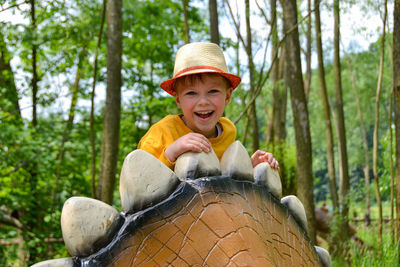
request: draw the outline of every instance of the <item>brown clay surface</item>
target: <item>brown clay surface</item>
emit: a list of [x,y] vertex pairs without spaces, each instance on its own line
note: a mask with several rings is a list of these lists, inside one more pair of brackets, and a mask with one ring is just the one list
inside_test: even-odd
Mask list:
[[[180,193],[172,196],[168,205],[158,205],[138,216],[132,215],[127,217],[126,228],[120,230],[120,237],[102,254],[88,261],[88,266],[102,258],[108,259],[107,265],[114,266],[265,266],[320,266],[318,258],[313,247],[306,236],[304,231],[297,224],[287,210],[262,187],[246,182],[235,181],[228,178],[217,177],[206,181],[193,181],[191,186],[186,185],[180,188]],[[128,220],[136,220],[136,222],[129,225]]]

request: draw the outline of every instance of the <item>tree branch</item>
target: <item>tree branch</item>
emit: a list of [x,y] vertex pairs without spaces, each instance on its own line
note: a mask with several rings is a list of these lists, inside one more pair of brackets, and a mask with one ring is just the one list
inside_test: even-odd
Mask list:
[[257,0],[256,0],[256,4],[265,20],[267,23],[267,24],[271,25],[271,22],[268,18],[264,10],[259,4]]
[[24,167],[29,163],[35,160],[38,156],[44,152],[44,149],[40,150],[40,151],[30,158],[24,161],[17,166],[12,170],[6,173],[0,174],[0,177],[4,177],[9,175],[19,170],[19,169]]
[[9,215],[4,213],[0,210],[0,224],[4,224],[10,226],[15,227],[19,229],[24,230],[25,228],[23,224],[17,219]]
[[9,9],[11,9],[15,7],[19,7],[21,5],[26,4],[30,1],[27,0],[26,1],[16,4],[9,6],[1,10],[0,9],[0,13]]
[[[22,240],[17,238],[15,238],[10,241],[4,239],[0,239],[0,244],[6,246],[16,245],[21,244]],[[59,243],[64,242],[63,238],[59,238],[49,237],[42,240],[46,243]]]
[[245,49],[247,49],[247,46],[240,32],[240,28],[238,23],[236,22],[233,12],[229,3],[227,0],[223,1],[228,5],[229,12],[230,12],[233,23],[237,32],[237,35],[241,41],[242,44]]
[[[262,87],[265,83],[269,76],[272,69],[272,67],[276,60],[279,53],[275,53],[270,68],[269,68],[265,77],[261,84],[258,85],[254,94],[249,102],[243,110],[233,122],[235,124],[238,122],[247,111],[247,110],[254,101],[261,91]],[[298,26],[301,23],[311,15],[315,10],[316,9],[313,9],[303,18],[295,25],[290,29],[285,34],[279,43],[279,46],[281,46],[283,42],[289,34],[293,32]]]

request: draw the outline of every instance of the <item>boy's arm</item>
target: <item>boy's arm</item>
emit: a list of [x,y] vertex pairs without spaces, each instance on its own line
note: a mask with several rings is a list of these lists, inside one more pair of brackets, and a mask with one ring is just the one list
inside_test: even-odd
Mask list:
[[175,162],[178,157],[182,154],[189,151],[198,152],[204,152],[208,153],[212,150],[211,144],[207,138],[203,135],[198,133],[189,133],[179,138],[175,141],[169,146],[165,150],[165,155],[171,162]]
[[253,167],[254,167],[260,163],[265,162],[266,162],[274,169],[279,170],[279,165],[278,161],[274,158],[272,153],[265,152],[260,150],[258,150],[251,156],[251,160]]

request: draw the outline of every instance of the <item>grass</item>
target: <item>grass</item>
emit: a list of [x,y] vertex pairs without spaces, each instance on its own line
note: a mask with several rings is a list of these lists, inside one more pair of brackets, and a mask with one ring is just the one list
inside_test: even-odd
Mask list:
[[[391,223],[384,223],[383,228],[382,244],[379,246],[378,239],[378,224],[377,220],[373,220],[371,225],[367,227],[364,222],[355,223],[350,221],[351,225],[356,228],[358,237],[365,243],[362,247],[353,240],[349,241],[349,255],[346,262],[344,258],[332,258],[332,267],[341,266],[347,266],[368,267],[372,266],[381,267],[386,267],[399,266],[398,244],[394,243],[392,239],[392,232]],[[357,204],[352,203],[349,215],[350,215],[351,220],[355,214],[357,218],[364,218],[364,203]],[[390,217],[390,203],[384,201],[383,206],[383,217]],[[371,218],[376,219],[378,216],[378,209],[376,205],[371,207]]]

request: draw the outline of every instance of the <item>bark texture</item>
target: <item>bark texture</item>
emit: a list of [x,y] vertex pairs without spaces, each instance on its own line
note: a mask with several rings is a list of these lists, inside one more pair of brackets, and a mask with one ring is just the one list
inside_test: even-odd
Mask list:
[[219,31],[218,9],[216,0],[209,0],[209,6],[210,26],[210,32],[211,42],[219,45],[220,44]]
[[190,34],[189,30],[188,15],[188,1],[190,0],[182,0],[182,2],[184,17],[185,35],[185,42],[186,44],[190,43]]
[[321,95],[325,124],[326,147],[329,183],[330,187],[330,192],[334,210],[337,210],[339,206],[338,201],[337,189],[336,180],[334,158],[334,145],[330,112],[331,110],[328,98],[326,82],[325,77],[325,70],[323,57],[323,53],[321,31],[320,10],[319,8],[320,4],[320,0],[314,0],[315,16],[316,45],[317,50],[318,62],[318,72]]
[[339,186],[341,211],[341,215],[342,223],[341,227],[343,230],[341,234],[343,239],[347,239],[349,235],[347,230],[348,228],[348,195],[350,187],[348,171],[348,163],[345,124],[344,118],[341,75],[340,58],[340,17],[339,0],[335,0],[334,3],[334,77],[336,100],[336,108],[338,133],[339,155],[339,168],[340,182]]
[[[276,10],[277,0],[270,0],[271,33],[272,47],[271,61],[274,63],[271,67],[271,80],[273,88],[272,91],[272,109],[270,113],[271,115],[268,124],[266,135],[266,142],[270,144],[269,149],[280,163],[280,169],[282,185],[283,195],[288,195],[295,194],[296,190],[296,181],[287,175],[287,171],[284,160],[285,154],[286,123],[287,101],[287,87],[282,82],[284,75],[284,47],[280,48],[277,26],[277,12]],[[279,53],[281,49],[279,60],[274,60],[275,56]]]
[[110,204],[112,203],[118,154],[120,123],[121,101],[121,86],[122,82],[121,77],[122,34],[122,0],[108,0],[107,5],[107,78],[106,101],[103,130],[101,154],[99,179],[97,197],[104,202]]
[[[255,93],[254,82],[255,84],[254,77],[255,71],[253,58],[252,53],[252,38],[250,20],[250,5],[249,0],[245,0],[246,10],[246,24],[247,42],[246,51],[248,58],[248,63],[250,78],[250,92],[252,97]],[[259,148],[259,140],[258,125],[255,100],[250,105],[250,113],[253,130],[252,133],[252,147],[253,151],[257,151]]]
[[[393,18],[394,18],[393,27],[393,81],[394,89],[393,87],[394,99],[394,108],[395,116],[394,120],[395,124],[396,151],[396,163],[395,161],[396,169],[396,216],[397,240],[400,240],[400,175],[400,0],[395,0]],[[400,254],[400,245],[398,248]]]
[[[31,52],[32,58],[32,78],[31,82],[32,88],[32,124],[35,128],[37,125],[37,101],[38,85],[37,64],[37,47],[35,37],[33,37],[32,44],[32,48]],[[31,20],[32,26],[33,36],[35,36],[36,32],[36,23],[35,4],[35,0],[30,0],[31,8]]]
[[[296,28],[288,34],[285,41],[286,77],[286,83],[290,89],[291,101],[294,121],[296,144],[297,170],[298,187],[297,190],[298,196],[304,205],[306,211],[309,228],[309,235],[312,241],[316,241],[314,207],[313,183],[312,166],[312,154],[310,129],[307,104],[304,89],[304,85],[302,76],[300,56],[300,49],[298,28]],[[297,24],[297,7],[296,0],[280,0],[283,9],[284,27],[286,33]]]
[[18,120],[21,120],[21,113],[19,105],[19,101],[18,92],[15,83],[14,79],[14,75],[10,64],[10,60],[11,60],[3,34],[0,31],[0,97],[1,111],[6,112],[10,115],[15,115]]
[[[309,16],[307,22],[307,27],[306,38],[307,42],[305,54],[306,58],[306,75],[304,87],[306,99],[308,102],[311,85],[311,77],[312,71],[311,64],[312,44],[312,16]],[[307,0],[307,10],[308,14],[311,14],[311,0]]]
[[376,93],[375,106],[375,121],[373,139],[373,172],[375,183],[376,196],[378,207],[379,218],[378,229],[378,243],[382,245],[382,204],[379,185],[378,162],[378,138],[379,122],[380,118],[379,117],[379,108],[380,98],[382,87],[382,82],[384,62],[385,50],[385,37],[386,29],[387,5],[387,1],[385,0],[385,5],[384,9],[385,9],[383,21],[383,29],[381,45],[381,52],[379,72],[378,77],[378,81]]
[[95,96],[95,91],[97,78],[98,58],[98,54],[100,49],[103,32],[104,25],[106,14],[107,0],[103,0],[101,22],[99,30],[97,43],[94,62],[93,73],[93,79],[91,97],[90,123],[90,132],[91,154],[92,158],[91,159],[91,187],[92,197],[95,198],[96,196],[96,156],[95,135],[94,120],[95,100],[94,102]]

